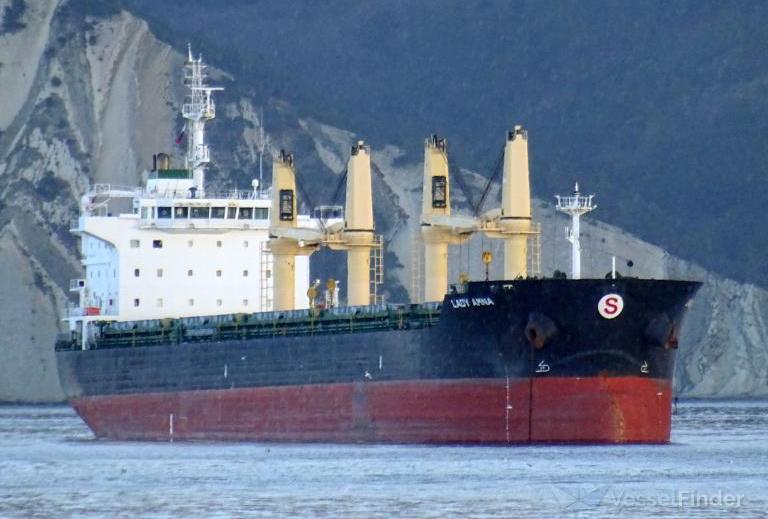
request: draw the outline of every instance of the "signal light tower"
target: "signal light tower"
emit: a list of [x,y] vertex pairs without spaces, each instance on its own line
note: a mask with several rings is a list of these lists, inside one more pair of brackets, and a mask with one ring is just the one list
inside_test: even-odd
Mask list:
[[556,210],[571,215],[572,221],[571,228],[567,230],[567,239],[572,243],[572,279],[581,279],[580,216],[594,210],[597,206],[592,204],[593,195],[584,196],[580,194],[578,182],[576,181],[573,196],[562,196],[556,195],[557,203]]

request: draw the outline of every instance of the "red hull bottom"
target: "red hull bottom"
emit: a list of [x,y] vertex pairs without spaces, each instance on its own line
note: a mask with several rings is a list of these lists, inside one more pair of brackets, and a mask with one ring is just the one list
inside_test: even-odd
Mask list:
[[669,381],[635,377],[551,378],[507,381],[503,379],[376,382],[155,393],[75,398],[70,403],[99,438],[123,440],[237,440],[310,442],[458,443],[667,443],[670,436],[671,394]]

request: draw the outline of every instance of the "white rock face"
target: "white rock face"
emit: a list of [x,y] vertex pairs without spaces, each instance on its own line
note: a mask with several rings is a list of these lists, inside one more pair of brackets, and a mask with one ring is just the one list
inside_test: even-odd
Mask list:
[[22,22],[27,26],[21,31],[0,37],[0,81],[4,92],[0,99],[1,204],[0,209],[0,304],[4,310],[0,315],[0,401],[48,401],[61,399],[52,347],[57,332],[62,331],[61,317],[65,312],[69,279],[82,276],[76,242],[68,231],[70,221],[77,213],[77,200],[91,182],[137,185],[159,143],[173,143],[174,110],[167,102],[177,99],[178,74],[183,58],[153,37],[145,23],[125,13],[107,20],[87,20],[82,27],[73,27],[62,15],[60,1],[29,1]]
[[[34,2],[28,2],[21,22],[27,25],[26,29],[0,37],[0,61],[3,65],[0,69],[0,82],[3,86],[2,110],[0,110],[0,129],[6,130],[19,114],[25,103],[36,79],[37,71],[50,38],[50,24],[57,2],[41,0]],[[3,2],[0,8],[4,8],[8,2]]]
[[[79,197],[92,182],[137,186],[154,153],[171,150],[183,88],[178,81],[183,57],[151,35],[146,23],[126,13],[104,20],[85,20],[76,27],[61,14],[62,4],[54,0],[27,1],[24,30],[0,37],[0,82],[5,92],[0,98],[0,300],[0,401],[49,401],[62,398],[57,379],[53,345],[67,301],[69,279],[82,276],[76,242],[68,231],[70,218],[76,216]],[[609,271],[611,254],[619,256],[621,266],[633,259],[632,275],[699,279],[705,282],[684,326],[677,373],[677,390],[687,396],[768,396],[767,292],[752,285],[742,285],[709,273],[613,227],[588,219],[583,225],[583,271],[599,277]],[[373,149],[375,204],[377,208],[377,229],[385,235],[387,284],[415,293],[418,278],[417,232],[421,193],[421,163],[403,163],[403,151],[387,146]],[[318,170],[311,173],[335,185],[345,166],[350,145],[361,136],[313,120],[296,118],[289,107],[277,99],[269,107],[284,116],[269,138],[274,147],[297,147]],[[212,180],[223,184],[237,180],[223,166],[252,174],[257,169],[260,119],[256,102],[245,97],[219,104],[218,131],[229,121],[238,120],[243,129],[233,140],[213,150],[215,161],[223,168]],[[545,202],[535,202],[534,214],[542,226],[541,251],[543,273],[569,269],[569,245],[562,236],[567,221]],[[460,271],[469,271],[475,280],[485,275],[478,259],[482,250],[490,248],[496,257],[491,274],[498,277],[503,252],[500,243],[478,237],[465,246],[451,248],[450,275],[455,281]],[[476,198],[486,180],[465,170],[461,176]],[[452,192],[458,213],[469,206],[455,181]],[[492,207],[499,194],[491,191],[486,208]],[[265,163],[266,180],[272,165]]]
[[[56,366],[51,354],[50,341],[57,332],[57,321],[51,317],[58,315],[63,310],[62,299],[49,297],[50,283],[39,275],[40,268],[24,249],[12,224],[0,233],[0,271],[4,273],[0,278],[0,292],[3,296],[3,310],[0,314],[0,329],[4,330],[0,355],[0,401],[14,400],[41,401],[58,400],[60,395]],[[6,300],[8,295],[13,295],[13,301]]]

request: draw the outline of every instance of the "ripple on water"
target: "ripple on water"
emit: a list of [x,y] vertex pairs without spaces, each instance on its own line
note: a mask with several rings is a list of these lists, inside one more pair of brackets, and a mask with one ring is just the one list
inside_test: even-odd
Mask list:
[[[457,447],[227,443],[141,443],[96,441],[72,410],[64,406],[0,406],[0,517],[168,517],[191,516],[222,517],[419,517],[559,517],[574,511],[581,517],[763,517],[768,507],[768,402],[715,402],[682,402],[674,419],[672,445],[663,446],[583,446]],[[718,498],[742,495],[739,507],[716,502]]]

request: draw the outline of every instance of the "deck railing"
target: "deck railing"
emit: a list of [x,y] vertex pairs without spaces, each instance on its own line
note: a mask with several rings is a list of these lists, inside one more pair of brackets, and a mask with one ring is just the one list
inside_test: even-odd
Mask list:
[[91,196],[126,197],[162,199],[235,200],[269,200],[271,195],[271,189],[261,190],[244,190],[236,189],[220,191],[206,191],[203,198],[197,195],[193,198],[191,193],[187,190],[165,191],[161,192],[155,191],[148,191],[143,188],[132,187],[109,184],[96,184],[87,192]]

